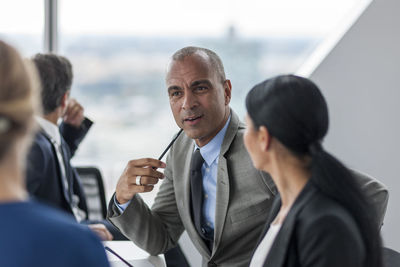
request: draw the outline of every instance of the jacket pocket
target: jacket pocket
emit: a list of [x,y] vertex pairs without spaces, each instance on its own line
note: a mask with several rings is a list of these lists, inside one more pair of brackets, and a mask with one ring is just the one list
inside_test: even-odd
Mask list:
[[252,205],[245,207],[244,208],[237,211],[232,211],[230,218],[232,224],[240,222],[267,211],[270,207],[270,205],[269,201],[262,201],[262,202]]

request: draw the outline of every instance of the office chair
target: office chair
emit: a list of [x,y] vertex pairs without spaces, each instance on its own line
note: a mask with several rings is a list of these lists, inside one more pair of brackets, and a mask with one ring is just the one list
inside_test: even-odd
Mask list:
[[79,174],[80,178],[86,198],[87,208],[88,206],[88,221],[92,223],[100,223],[104,224],[114,237],[114,240],[128,240],[119,230],[106,220],[107,211],[107,207],[105,194],[103,181],[102,176],[98,168],[94,167],[85,167],[81,166],[75,168]]
[[396,251],[389,248],[383,247],[382,250],[384,267],[399,267],[400,265],[400,253]]
[[107,207],[105,194],[103,181],[102,176],[98,168],[94,167],[79,167],[75,167],[81,179],[82,185],[86,196],[86,200],[88,208],[88,214],[89,220],[102,220],[106,218],[107,211]]

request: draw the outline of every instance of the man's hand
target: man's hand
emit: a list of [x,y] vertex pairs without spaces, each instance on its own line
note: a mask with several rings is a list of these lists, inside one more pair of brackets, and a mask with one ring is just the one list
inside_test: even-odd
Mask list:
[[74,99],[72,98],[68,100],[68,102],[63,118],[64,123],[71,125],[77,128],[79,128],[81,125],[84,119],[84,108]]
[[104,225],[100,223],[96,224],[89,224],[88,227],[103,241],[109,241],[113,239],[113,237],[112,235]]
[[[153,190],[154,185],[158,183],[158,180],[164,178],[164,174],[156,170],[158,168],[165,168],[166,164],[161,161],[155,159],[149,158],[143,158],[129,161],[117,184],[116,191],[116,199],[118,203],[123,204],[131,200],[136,193],[149,192]],[[137,177],[141,176],[140,177],[140,185],[136,184]]]

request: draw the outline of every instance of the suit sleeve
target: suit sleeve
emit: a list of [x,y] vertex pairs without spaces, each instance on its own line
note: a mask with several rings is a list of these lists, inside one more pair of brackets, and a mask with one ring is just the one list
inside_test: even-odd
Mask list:
[[166,176],[161,186],[152,209],[147,206],[139,194],[136,194],[129,205],[121,215],[112,197],[109,205],[107,219],[114,225],[126,236],[137,245],[152,255],[157,255],[163,253],[176,245],[184,229],[178,210],[175,197],[172,173],[168,168],[168,161],[171,159],[167,159],[167,168],[164,172]]
[[350,266],[362,266],[364,258],[364,249],[362,243],[361,237],[357,229],[338,216],[324,216],[315,220],[311,223],[299,230],[297,251],[299,251],[299,257],[300,265],[306,267],[327,267]]
[[92,121],[87,118],[85,118],[80,127],[81,128],[76,128],[70,125],[63,123],[60,126],[60,132],[64,139],[68,145],[72,156],[74,155],[79,145],[86,135],[91,127],[93,123]]

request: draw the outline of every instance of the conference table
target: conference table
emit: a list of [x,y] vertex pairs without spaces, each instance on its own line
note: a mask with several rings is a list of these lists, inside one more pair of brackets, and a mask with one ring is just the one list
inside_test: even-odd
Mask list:
[[[109,248],[120,256],[130,264],[135,267],[166,267],[165,259],[163,255],[153,256],[149,255],[146,251],[138,247],[131,241],[104,241],[103,244],[104,246]],[[111,267],[126,267],[129,266],[116,256],[111,253],[110,251],[106,250],[107,256],[109,260]]]

